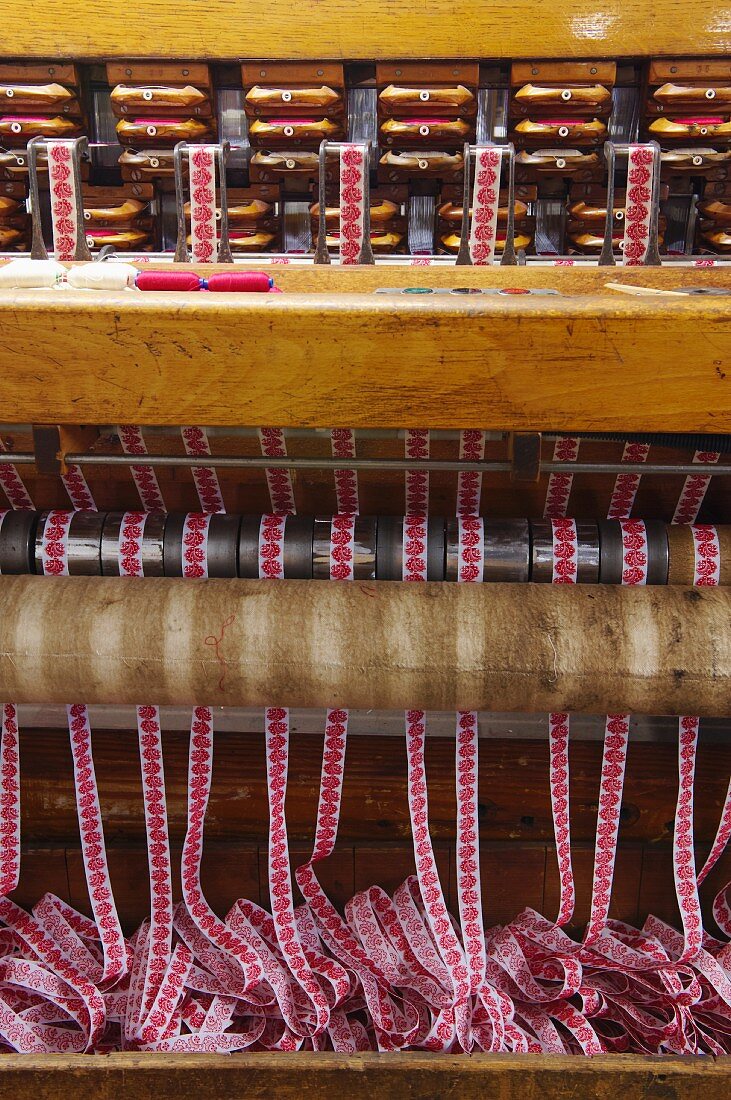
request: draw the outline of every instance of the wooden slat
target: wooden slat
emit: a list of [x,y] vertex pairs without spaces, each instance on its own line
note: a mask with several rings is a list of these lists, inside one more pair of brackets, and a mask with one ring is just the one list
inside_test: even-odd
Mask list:
[[306,1098],[328,1100],[334,1095],[347,1095],[349,1100],[406,1099],[459,1095],[460,1100],[483,1100],[487,1096],[508,1100],[576,1100],[586,1097],[601,1100],[643,1096],[643,1100],[727,1100],[731,1070],[730,1058],[617,1055],[595,1057],[495,1055],[374,1054],[276,1053],[224,1055],[111,1054],[98,1059],[82,1055],[7,1055],[0,1059],[0,1089],[15,1100],[58,1100],[58,1096],[73,1095],[74,1100],[136,1100],[153,1096],[158,1100],[179,1100],[182,1095],[204,1100],[240,1100],[244,1097]]
[[[534,843],[552,840],[547,741],[491,738],[480,740],[480,833],[484,841],[515,840]],[[365,841],[376,845],[410,838],[404,743],[399,737],[353,736],[348,743],[339,841]],[[257,841],[265,838],[268,818],[263,737],[261,733],[220,733],[216,735],[213,784],[206,824],[206,841]],[[22,804],[23,839],[30,843],[79,843],[68,736],[62,731],[25,729],[21,730]],[[621,836],[624,841],[670,841],[677,787],[677,747],[671,743],[636,742],[630,744],[623,803]],[[144,825],[136,732],[93,730],[94,756],[107,839],[111,842],[144,845]],[[290,840],[303,846],[303,856],[312,840],[320,778],[322,739],[310,734],[292,737],[287,812]],[[731,770],[731,744],[710,744],[701,739],[698,753],[695,834],[698,842],[708,844],[715,834]],[[600,742],[574,740],[571,745],[571,824],[575,842],[594,841],[602,747]],[[428,738],[426,758],[431,832],[436,841],[451,841],[455,835],[454,742],[448,738]],[[181,844],[185,832],[188,732],[163,732],[168,810],[173,844]]]
[[212,0],[204,6],[192,0],[133,0],[123,8],[109,0],[35,0],[23,9],[11,6],[4,17],[2,51],[8,56],[97,58],[168,57],[221,59],[252,58],[455,58],[472,56],[480,47],[487,57],[587,57],[722,53],[729,43],[723,18],[689,18],[681,0],[608,0],[599,8],[578,9],[568,0],[551,7],[550,19],[539,18],[533,0],[492,0],[488,3],[466,5],[457,13],[449,0],[431,0],[428,20],[419,6],[404,3],[385,5],[374,0],[303,0],[295,10],[283,0],[272,0],[263,16],[243,20],[237,0]]
[[97,293],[92,301],[85,292],[69,291],[50,300],[46,291],[13,291],[0,297],[0,406],[7,421],[181,423],[300,426],[457,427],[539,430],[630,430],[723,431],[731,427],[730,304],[722,298],[625,299],[621,297],[468,299],[436,296],[428,301],[382,296],[237,296],[235,301],[211,295]]

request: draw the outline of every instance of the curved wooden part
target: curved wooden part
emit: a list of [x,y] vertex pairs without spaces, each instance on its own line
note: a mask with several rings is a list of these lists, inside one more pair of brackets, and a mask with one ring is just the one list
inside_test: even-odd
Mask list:
[[727,1100],[731,1059],[724,1057],[610,1055],[587,1058],[580,1056],[475,1054],[469,1057],[415,1053],[375,1054],[289,1053],[237,1053],[235,1057],[224,1055],[169,1055],[146,1052],[109,1054],[100,1059],[83,1055],[5,1055],[0,1061],[0,1081],[4,1092],[18,1100],[54,1100],[70,1091],[76,1100],[133,1100],[155,1096],[157,1100],[179,1100],[180,1096],[195,1096],[202,1100],[234,1100],[257,1096],[322,1100],[340,1092],[355,1100],[459,1094],[461,1100],[482,1100],[486,1095],[508,1100],[539,1097],[543,1100],[565,1100],[569,1096],[616,1100],[617,1095],[641,1096],[647,1100]]
[[130,704],[143,699],[162,705],[282,706],[454,710],[616,712],[727,717],[731,687],[731,591],[724,589],[653,588],[381,582],[321,585],[314,582],[210,580],[200,585],[184,579],[38,578],[2,577],[0,595],[3,635],[0,647],[0,696],[21,703],[59,703],[81,697],[88,703]]
[[[179,424],[378,427],[481,428],[500,430],[731,431],[731,297],[656,296],[639,298],[605,290],[578,297],[341,294],[349,279],[339,272],[325,279],[310,273],[314,287],[330,293],[245,295],[28,290],[0,292],[0,409],[6,422]],[[448,276],[461,286],[550,285],[557,277],[555,269],[520,272],[461,268]],[[421,285],[427,270],[383,268],[350,285]],[[659,273],[665,286],[683,281],[671,271]],[[581,272],[568,272],[570,285],[581,287]],[[652,278],[645,273],[635,281],[651,286]],[[703,282],[701,272],[689,272],[696,285]]]
[[552,5],[549,16],[542,17],[533,0],[491,0],[463,5],[457,13],[451,0],[431,0],[427,19],[421,6],[402,3],[386,5],[375,0],[303,0],[295,9],[283,0],[273,0],[258,14],[242,22],[240,0],[211,0],[203,5],[197,0],[132,0],[124,5],[108,0],[33,0],[27,5],[9,5],[3,19],[2,53],[7,57],[96,59],[101,58],[206,58],[212,60],[245,58],[308,59],[470,58],[481,45],[487,58],[579,58],[725,54],[728,47],[728,24],[720,7],[714,12],[713,4],[690,19],[685,0],[606,0],[600,5],[578,6],[570,0]]

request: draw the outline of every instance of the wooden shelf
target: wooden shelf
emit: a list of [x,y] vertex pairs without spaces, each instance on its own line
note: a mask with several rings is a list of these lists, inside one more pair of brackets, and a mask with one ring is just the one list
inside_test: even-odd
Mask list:
[[[556,270],[546,269],[542,284],[566,286],[567,296],[464,297],[440,295],[391,296],[339,291],[349,277],[340,271],[316,272],[317,292],[250,295],[65,291],[7,291],[0,293],[0,406],[5,422],[106,423],[239,425],[461,428],[511,430],[731,431],[731,297],[631,297],[599,288],[579,297],[580,271],[560,283]],[[534,285],[539,271],[456,272],[462,285]],[[402,268],[375,272],[382,285],[397,285],[395,272],[419,286],[417,270]],[[680,281],[677,272],[663,271],[655,279]],[[372,285],[374,272],[360,273]]]
[[200,1100],[240,1100],[257,1097],[325,1098],[339,1093],[353,1100],[459,1095],[460,1100],[482,1100],[489,1095],[505,1100],[564,1100],[568,1097],[614,1100],[622,1094],[647,1100],[727,1100],[731,1072],[731,1058],[617,1055],[593,1057],[514,1055],[371,1054],[285,1053],[238,1054],[230,1056],[143,1053],[92,1057],[81,1055],[4,1055],[0,1061],[0,1092],[17,1100],[54,1100],[68,1094],[76,1100],[136,1100],[153,1096],[158,1100],[178,1100],[182,1096],[194,1096]]

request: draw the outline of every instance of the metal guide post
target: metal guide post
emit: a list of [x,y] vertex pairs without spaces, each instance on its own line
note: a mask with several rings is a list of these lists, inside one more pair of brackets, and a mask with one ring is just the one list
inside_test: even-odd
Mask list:
[[[617,262],[614,253],[613,245],[614,205],[616,162],[618,156],[628,158],[634,144],[623,144],[606,141],[604,147],[604,153],[607,166],[607,194],[604,239],[598,266],[616,266]],[[661,152],[658,142],[650,142],[644,147],[653,150],[653,177],[650,201],[650,217],[648,246],[643,266],[660,267],[662,263],[659,253],[658,238],[658,230],[660,202]]]
[[[40,204],[40,191],[38,179],[38,152],[44,150],[48,160],[48,146],[51,139],[36,135],[29,141],[27,146],[29,181],[32,221],[31,259],[48,260],[48,253],[43,237]],[[84,224],[83,198],[81,188],[81,156],[88,156],[88,140],[86,136],[68,139],[53,139],[54,144],[66,143],[71,149],[71,179],[70,184],[74,192],[76,212],[76,243],[73,257],[73,261],[88,261],[92,259],[87,242]]]
[[[331,264],[327,243],[326,204],[326,165],[328,154],[338,153],[344,148],[354,145],[362,146],[364,155],[363,192],[364,209],[363,216],[363,232],[361,248],[358,263],[362,265],[374,265],[375,261],[371,245],[370,202],[370,164],[371,142],[330,142],[324,139],[319,146],[318,173],[318,239],[314,260],[314,264]],[[339,198],[340,209],[342,210],[342,194]]]
[[460,246],[456,262],[456,266],[473,266],[469,244],[470,230],[471,182],[471,168],[472,158],[477,159],[482,149],[493,148],[499,151],[503,159],[508,158],[508,202],[506,238],[499,266],[517,266],[518,262],[515,253],[514,243],[515,231],[515,146],[511,143],[504,146],[474,145],[465,142],[464,155],[463,200]]
[[[226,175],[226,163],[230,150],[230,142],[224,141],[216,144],[206,143],[198,143],[208,145],[214,149],[220,199],[220,229],[217,256],[217,263],[234,263],[230,248]],[[190,262],[191,257],[187,244],[185,209],[184,182],[183,153],[196,147],[185,141],[180,141],[174,147],[175,196],[177,223],[177,242],[174,260],[180,263]],[[189,191],[191,190],[189,165]]]

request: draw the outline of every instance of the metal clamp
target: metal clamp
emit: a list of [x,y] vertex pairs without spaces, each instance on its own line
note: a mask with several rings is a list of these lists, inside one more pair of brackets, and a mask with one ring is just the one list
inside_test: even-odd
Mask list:
[[[40,192],[38,178],[38,148],[45,148],[48,158],[48,144],[51,140],[68,144],[71,149],[72,183],[74,191],[76,210],[76,241],[73,261],[88,261],[92,259],[87,242],[84,222],[83,199],[81,187],[81,156],[88,156],[88,138],[84,136],[68,139],[51,139],[41,136],[35,136],[29,141],[27,147],[32,226],[31,259],[48,260],[48,253],[43,237],[40,206]],[[48,168],[50,174],[50,157]]]
[[[326,214],[326,166],[327,154],[331,152],[339,152],[344,148],[355,144],[363,146],[365,167],[363,187],[364,197],[363,236],[358,263],[362,265],[374,265],[375,261],[371,245],[370,202],[370,164],[371,142],[330,142],[323,140],[319,146],[318,169],[318,240],[314,260],[315,264],[331,264],[327,241]],[[342,210],[342,195],[339,195],[339,203]]]
[[473,266],[469,248],[471,189],[471,168],[472,158],[477,157],[483,148],[494,148],[500,152],[503,159],[508,158],[508,211],[505,243],[500,261],[500,266],[517,266],[518,262],[516,257],[514,244],[515,232],[514,218],[515,198],[515,147],[511,142],[504,146],[476,145],[464,144],[464,156],[463,201],[460,246],[455,266]]
[[[616,266],[617,261],[614,255],[613,242],[614,202],[616,162],[617,156],[628,157],[633,144],[621,144],[608,141],[604,143],[604,154],[607,166],[607,200],[604,239],[598,266]],[[659,253],[658,228],[660,205],[661,152],[659,144],[653,141],[646,144],[653,152],[653,181],[650,202],[650,216],[648,246],[643,266],[660,267],[662,263]]]
[[217,252],[217,263],[234,263],[230,247],[226,177],[226,163],[230,150],[230,144],[227,140],[216,144],[206,142],[190,144],[183,140],[175,144],[174,151],[175,196],[177,225],[177,241],[174,262],[183,263],[191,262],[191,255],[188,249],[185,216],[183,153],[197,145],[205,145],[214,148],[220,198],[220,229]]

